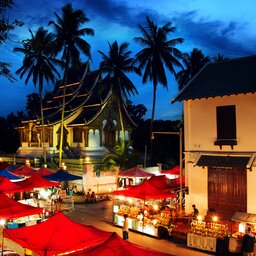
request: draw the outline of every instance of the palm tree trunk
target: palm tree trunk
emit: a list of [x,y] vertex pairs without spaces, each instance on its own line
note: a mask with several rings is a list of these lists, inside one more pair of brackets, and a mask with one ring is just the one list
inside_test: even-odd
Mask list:
[[64,120],[65,104],[65,84],[63,90],[63,95],[62,110],[61,115],[60,134],[59,151],[59,168],[63,167],[62,166],[62,157],[63,147],[64,125]]
[[125,132],[124,127],[122,114],[121,110],[121,106],[120,99],[117,99],[118,106],[118,110],[120,122],[122,134],[122,143],[125,143]]
[[[67,74],[69,63],[69,58],[67,57],[65,70],[64,73],[64,79],[63,96],[62,106],[61,119],[61,126],[60,135],[59,152],[59,168],[63,167],[62,166],[62,159],[63,147],[64,129],[64,122],[65,104],[65,98],[66,90],[67,78]],[[67,55],[68,57],[68,54]]]
[[[47,161],[46,156],[45,138],[44,120],[43,107],[42,92],[41,88],[40,91],[39,89],[40,103],[41,115],[42,131],[42,139],[43,155],[44,163],[45,165]],[[38,87],[42,88],[42,86],[40,86]]]
[[152,112],[150,127],[150,159],[152,163],[153,151],[153,144],[152,137],[153,129],[154,117],[155,113],[156,97],[156,88],[157,88],[156,84],[154,84],[153,89],[153,97]]

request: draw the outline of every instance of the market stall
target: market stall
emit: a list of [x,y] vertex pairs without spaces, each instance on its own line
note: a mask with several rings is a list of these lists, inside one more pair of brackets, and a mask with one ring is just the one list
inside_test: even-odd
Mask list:
[[136,167],[126,170],[120,170],[118,174],[119,181],[118,183],[120,188],[127,188],[131,186],[139,185],[141,183],[146,179],[151,178],[149,177],[155,176],[154,174],[150,173],[143,169],[138,167]]
[[[37,220],[41,219],[40,214],[44,213],[43,212],[43,209],[38,207],[34,207],[30,205],[24,204],[16,201],[3,194],[0,194],[0,219],[5,220],[6,220],[7,227],[11,228],[12,227],[19,227],[19,224],[22,224],[27,225],[27,221],[28,222],[35,219]],[[16,225],[11,225],[11,224],[15,224]]]
[[22,198],[18,199],[26,201],[23,203],[28,203],[31,205],[37,205],[43,208],[48,212],[55,212],[55,208],[56,206],[52,200],[52,195],[58,193],[57,189],[51,189],[54,188],[58,187],[62,184],[58,182],[53,182],[45,179],[38,174],[36,173],[30,177],[25,180],[14,183],[16,184],[22,188],[23,193]]
[[118,226],[123,226],[124,214],[128,215],[129,228],[133,230],[157,237],[161,236],[164,230],[168,231],[169,228],[171,228],[170,221],[173,216],[172,214],[175,208],[171,208],[174,206],[175,199],[177,195],[167,190],[161,189],[157,189],[146,180],[139,185],[138,185],[127,190],[118,191],[114,191],[115,199],[114,198],[113,213],[114,211],[113,218],[114,224]]
[[215,222],[208,222],[196,220],[192,220],[191,225],[190,231],[187,235],[187,246],[202,250],[213,252],[217,252],[217,245],[223,242],[224,243],[228,235],[228,226],[224,224],[222,224]]
[[71,254],[76,251],[98,245],[104,242],[107,238],[111,236],[112,232],[103,231],[92,226],[87,226],[73,221],[67,217],[63,213],[59,213],[45,221],[33,226],[27,227],[20,229],[14,229],[6,230],[5,237],[13,241],[21,246],[22,256],[23,254],[22,247],[30,250],[34,252],[38,255],[42,255],[46,256],[64,254]]
[[[241,253],[242,241],[242,239],[248,227],[251,227],[252,231],[253,234],[256,235],[256,214],[251,213],[239,212],[235,212],[231,219],[234,223],[232,230],[233,231],[229,239],[229,252],[234,253]],[[255,245],[254,252],[256,252],[256,243]]]

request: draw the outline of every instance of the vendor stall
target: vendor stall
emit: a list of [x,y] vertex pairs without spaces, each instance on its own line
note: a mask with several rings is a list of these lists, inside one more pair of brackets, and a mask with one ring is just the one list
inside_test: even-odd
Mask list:
[[219,243],[227,237],[228,233],[228,229],[227,225],[214,222],[207,222],[195,220],[194,219],[191,223],[191,227],[189,232],[187,235],[187,246],[195,248],[212,252],[216,252],[217,250],[218,239],[220,240]]
[[[231,220],[234,221],[233,230],[233,231],[229,239],[229,252],[234,253],[241,253],[242,244],[242,240],[244,235],[247,228],[247,227],[251,227],[252,231],[253,234],[256,235],[256,214],[250,213],[239,212],[235,212],[235,214],[233,215]],[[254,252],[256,252],[256,246],[255,244]]]
[[177,195],[166,190],[160,190],[151,185],[146,179],[143,183],[128,190],[118,191],[114,191],[115,197],[114,201],[113,210],[114,224],[119,226],[123,226],[124,214],[127,214],[128,216],[129,229],[141,232],[150,235],[158,237],[163,235],[163,233],[168,233],[171,226],[170,220],[174,216],[175,206],[175,199]]

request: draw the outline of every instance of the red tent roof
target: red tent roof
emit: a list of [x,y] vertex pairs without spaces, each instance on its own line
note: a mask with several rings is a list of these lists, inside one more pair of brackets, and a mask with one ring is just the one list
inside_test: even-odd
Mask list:
[[29,205],[23,204],[16,201],[3,194],[0,194],[0,218],[3,219],[11,219],[20,217],[27,216],[35,214],[39,214],[42,213],[43,209],[38,207],[34,207]]
[[139,177],[141,178],[146,177],[144,178],[154,176],[154,174],[148,172],[143,169],[142,169],[138,167],[133,167],[135,168],[128,169],[130,170],[120,171],[118,175],[120,177]]
[[39,174],[35,173],[29,178],[25,180],[18,182],[16,182],[18,185],[27,190],[31,190],[35,188],[41,188],[50,187],[59,186],[62,184],[58,182],[55,182],[49,181],[40,176]]
[[18,182],[12,182],[8,179],[5,177],[0,177],[0,193],[11,193],[23,191],[25,190],[19,185],[18,186]]
[[130,188],[131,189],[126,190],[122,190],[114,191],[113,193],[116,195],[121,195],[126,197],[130,197],[144,199],[149,199],[168,198],[173,198],[177,197],[177,195],[168,191],[162,189],[158,189],[149,183],[148,180],[145,180],[145,181],[138,185]]
[[35,172],[36,174],[36,170],[30,167],[31,166],[24,165],[26,166],[22,166],[16,169],[11,171],[13,173],[20,176],[30,176],[34,174]]
[[148,179],[148,182],[156,188],[159,189],[170,189],[172,185],[172,180],[168,178],[164,175],[160,175],[156,176],[152,176],[152,177]]
[[118,236],[116,232],[113,232],[111,236],[106,240],[102,243],[92,248],[84,249],[86,250],[76,252],[71,254],[73,256],[73,255],[100,256],[129,256],[133,255],[146,256],[175,256],[173,255],[161,252],[140,246],[127,241],[125,241]]
[[36,173],[40,175],[41,176],[51,175],[51,174],[55,173],[55,171],[51,169],[43,167],[41,167]]
[[5,161],[1,161],[0,164],[0,170],[7,168],[10,164],[9,163]]
[[174,168],[167,170],[162,170],[161,173],[164,174],[179,175],[180,175],[180,167],[179,166],[175,166]]
[[4,236],[12,240],[17,243],[23,247],[28,249],[40,255],[50,256],[51,255],[56,255],[62,253],[74,251],[87,248],[93,246],[103,243],[112,233],[111,232],[103,231],[92,226],[87,226],[73,221],[68,218],[62,213],[58,213],[58,214],[43,222],[33,226],[28,226],[23,228],[13,229],[8,229],[4,231]]

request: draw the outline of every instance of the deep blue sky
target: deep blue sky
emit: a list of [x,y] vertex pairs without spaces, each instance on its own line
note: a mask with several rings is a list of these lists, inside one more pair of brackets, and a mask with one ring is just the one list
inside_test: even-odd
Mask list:
[[[13,10],[9,13],[11,18],[15,18],[25,22],[24,26],[16,29],[10,33],[8,42],[0,46],[0,60],[12,63],[13,74],[22,64],[22,54],[13,52],[13,48],[20,46],[18,42],[29,37],[28,28],[35,32],[40,25],[50,30],[48,20],[55,20],[54,12],[61,14],[61,8],[71,1],[74,9],[81,8],[90,20],[85,26],[94,29],[95,33],[94,37],[84,38],[90,43],[93,61],[90,69],[98,69],[100,60],[99,50],[108,53],[108,42],[112,43],[115,39],[120,43],[128,41],[130,44],[129,48],[134,55],[140,50],[141,46],[134,42],[133,38],[140,35],[138,29],[137,24],[144,24],[146,14],[156,23],[160,26],[170,21],[177,28],[172,38],[181,37],[185,39],[184,43],[176,47],[185,52],[190,52],[195,46],[211,57],[221,54],[230,58],[251,55],[256,53],[256,17],[255,12],[256,0],[157,0],[74,0],[70,1],[62,0],[55,1],[51,0],[14,0],[15,4]],[[24,82],[17,77],[18,81],[13,83],[4,78],[0,77],[0,116],[5,116],[10,113],[25,109],[26,95],[32,92],[39,92],[31,83],[26,86]],[[177,93],[177,84],[172,75],[168,75],[168,91],[159,84],[157,96],[155,119],[179,119],[181,115],[182,103],[171,104],[171,100]],[[150,118],[152,106],[152,87],[150,83],[143,85],[140,77],[131,76],[131,78],[139,92],[138,96],[131,98],[134,104],[144,104],[148,110],[146,118]],[[44,91],[49,91],[53,87],[45,85]]]

